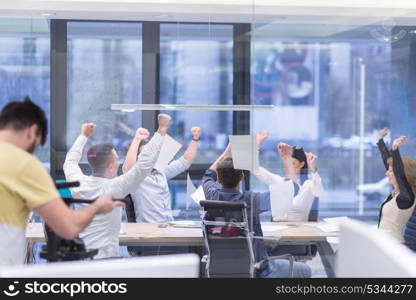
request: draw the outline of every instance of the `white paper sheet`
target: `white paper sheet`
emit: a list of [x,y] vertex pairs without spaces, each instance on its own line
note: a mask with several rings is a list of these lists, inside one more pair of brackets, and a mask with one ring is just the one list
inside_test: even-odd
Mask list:
[[338,217],[324,218],[323,220],[328,223],[337,224],[339,225],[340,224],[344,221],[349,220],[349,218],[345,216],[341,216],[343,217]]
[[186,205],[186,209],[188,210],[190,205],[192,201],[192,199],[191,195],[195,193],[197,189],[196,188],[192,182],[191,178],[190,177],[189,173],[187,173],[187,192]]
[[201,228],[201,223],[200,221],[182,220],[177,220],[179,221],[169,222],[168,224],[174,227],[191,228]]
[[285,225],[275,224],[277,225],[261,225],[263,233],[264,232],[273,232],[278,231],[289,228],[289,226]]
[[315,226],[318,228],[327,233],[336,232],[340,231],[339,230],[339,225],[335,223],[319,223]]
[[234,167],[235,169],[248,170],[250,171],[257,170],[259,166],[259,154],[256,148],[255,135],[229,135],[230,144]]
[[293,203],[294,187],[292,181],[285,181],[280,183],[276,183],[269,186],[270,193],[271,209],[273,220],[286,221],[284,216],[288,211],[292,209]]
[[122,222],[121,224],[119,232],[119,235],[126,235],[127,233],[124,229],[124,225]]
[[158,159],[155,164],[154,168],[160,171],[162,171],[167,167],[170,162],[175,156],[182,146],[182,145],[168,135],[166,135],[164,139]]
[[196,190],[191,196],[191,197],[195,202],[199,204],[200,201],[202,200],[206,200],[205,193],[204,195],[203,187],[201,186],[199,186]]

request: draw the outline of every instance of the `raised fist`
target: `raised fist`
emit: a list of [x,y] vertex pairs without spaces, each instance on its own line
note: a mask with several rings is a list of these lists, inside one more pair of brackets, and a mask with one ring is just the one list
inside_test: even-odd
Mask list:
[[293,153],[293,149],[292,146],[289,145],[284,143],[279,143],[277,147],[277,149],[281,157],[291,157]]
[[312,172],[316,172],[317,170],[316,164],[317,156],[310,152],[306,152],[307,163],[309,168]]
[[147,129],[143,128],[139,128],[136,130],[135,139],[139,140],[143,140],[148,138],[150,135],[149,131]]
[[158,122],[159,128],[163,129],[167,129],[170,125],[171,117],[169,115],[165,114],[159,114],[158,117]]
[[379,138],[379,140],[384,138],[387,134],[388,132],[388,128],[387,127],[383,128],[382,130],[380,130],[378,138]]
[[96,129],[96,125],[93,123],[84,123],[81,128],[81,134],[87,137],[88,138],[93,135]]
[[260,131],[256,133],[256,144],[257,148],[260,148],[261,145],[266,138],[267,140],[268,135],[268,131]]
[[202,131],[200,127],[192,127],[191,129],[192,137],[193,139],[198,140],[200,139],[201,133]]
[[408,138],[409,137],[404,136],[400,136],[400,137],[394,140],[393,142],[392,149],[395,150],[400,146],[401,146],[407,142]]

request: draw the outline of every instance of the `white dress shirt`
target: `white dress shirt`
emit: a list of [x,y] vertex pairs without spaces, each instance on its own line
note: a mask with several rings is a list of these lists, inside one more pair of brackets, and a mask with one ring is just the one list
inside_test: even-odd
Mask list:
[[[110,179],[101,177],[89,176],[84,175],[79,165],[85,145],[88,139],[82,135],[79,136],[67,154],[63,168],[67,181],[80,181],[80,187],[72,188],[71,191],[74,198],[94,199],[103,194],[109,194],[116,198],[121,199],[134,192],[139,184],[150,174],[157,159],[164,139],[159,133],[155,133],[145,150],[139,155],[136,163],[126,174]],[[81,239],[83,239],[87,249],[99,249],[98,254],[93,258],[103,258],[119,256],[119,243],[118,239],[121,223],[121,215],[122,209],[118,207],[109,213],[96,215],[90,224],[80,234]],[[76,204],[77,208],[85,206],[87,204]]]
[[136,190],[132,195],[136,217],[136,222],[151,223],[161,223],[173,221],[173,217],[171,207],[171,197],[168,184],[168,181],[189,168],[190,166],[189,162],[183,157],[173,161],[162,171],[155,170],[138,185]]
[[[284,177],[272,173],[261,167],[252,173],[261,181],[270,186],[277,184],[281,185],[284,184],[284,189],[282,185],[282,191],[287,191],[288,183],[290,183],[289,192],[285,193],[285,197],[290,197],[287,200],[291,202],[291,207],[288,211],[281,215],[273,216],[273,219],[277,221],[285,221],[294,222],[307,221],[309,213],[311,209],[314,198],[322,196],[324,191],[321,178],[317,172],[309,174],[309,178],[299,187],[298,195],[295,195],[294,185],[292,181],[286,181]],[[275,205],[279,205],[279,203],[273,203],[274,199],[271,199],[271,206]]]

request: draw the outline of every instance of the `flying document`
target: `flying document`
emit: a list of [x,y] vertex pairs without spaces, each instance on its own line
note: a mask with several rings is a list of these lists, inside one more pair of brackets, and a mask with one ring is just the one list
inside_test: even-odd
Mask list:
[[229,135],[230,144],[234,167],[236,169],[246,170],[253,171],[259,169],[259,156],[258,152],[256,148],[255,135]]
[[192,182],[191,178],[190,177],[189,173],[187,173],[187,191],[186,206],[186,210],[188,210],[191,202],[193,200],[191,196],[192,194],[196,192],[197,189],[196,188]]
[[198,205],[201,200],[206,200],[205,194],[203,188],[201,184],[196,190],[191,196],[191,197]]
[[162,145],[158,159],[155,164],[154,169],[156,169],[160,171],[163,171],[168,165],[175,156],[182,146],[182,145],[175,140],[173,138],[166,134],[164,141]]

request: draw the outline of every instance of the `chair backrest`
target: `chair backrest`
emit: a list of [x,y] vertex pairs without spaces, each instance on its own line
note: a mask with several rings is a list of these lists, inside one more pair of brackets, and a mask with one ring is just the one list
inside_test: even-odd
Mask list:
[[126,196],[124,200],[125,200],[125,208],[127,219],[129,223],[136,223],[136,217],[134,205],[133,201],[130,194]]
[[405,244],[411,249],[411,250],[416,251],[416,211],[414,211],[411,217],[408,221],[405,228],[404,233]]
[[203,233],[208,256],[206,271],[208,277],[253,277],[254,267],[254,257],[252,245],[252,240],[249,231],[246,204],[234,202],[209,200],[211,201],[200,201],[201,206],[205,212],[202,222]]

